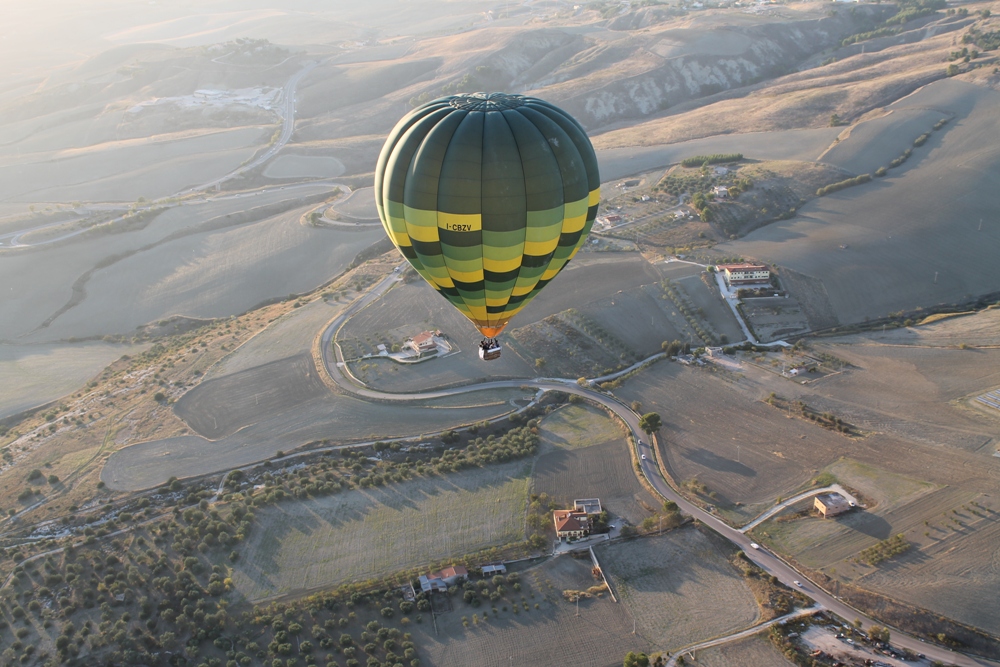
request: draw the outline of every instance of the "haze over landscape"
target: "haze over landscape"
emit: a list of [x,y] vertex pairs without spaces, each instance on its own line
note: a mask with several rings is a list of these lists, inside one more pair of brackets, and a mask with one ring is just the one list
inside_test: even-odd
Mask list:
[[[42,1],[4,6],[0,35],[0,425],[0,665],[387,666],[544,665],[999,665],[1000,659],[1000,128],[1000,6],[981,1],[777,2],[658,0],[403,0]],[[376,207],[379,152],[401,117],[439,98],[485,92],[537,97],[575,119],[593,144],[600,176],[578,253],[499,335],[500,359],[483,362],[477,329],[393,247]],[[567,201],[560,241],[572,230]]]

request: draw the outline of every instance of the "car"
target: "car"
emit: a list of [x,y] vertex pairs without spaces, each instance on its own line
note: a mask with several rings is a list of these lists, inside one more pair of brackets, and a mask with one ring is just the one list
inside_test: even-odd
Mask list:
[[801,587],[804,585],[798,580],[794,580],[793,582],[797,587]]
[[641,457],[642,460],[647,460],[647,456],[644,454],[642,454]]
[[751,542],[750,544],[751,548],[756,549],[754,550],[759,550],[760,547],[759,544],[755,543],[756,542]]

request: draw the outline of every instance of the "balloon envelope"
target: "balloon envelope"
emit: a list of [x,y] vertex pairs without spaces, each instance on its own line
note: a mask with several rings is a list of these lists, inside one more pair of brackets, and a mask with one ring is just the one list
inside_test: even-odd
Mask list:
[[388,236],[419,274],[473,322],[484,336],[492,338],[564,267],[585,241],[597,213],[600,182],[596,157],[585,131],[571,116],[554,106],[536,98],[500,93],[475,93],[444,97],[416,108],[398,122],[387,139],[379,157],[375,174],[375,195],[380,218]]

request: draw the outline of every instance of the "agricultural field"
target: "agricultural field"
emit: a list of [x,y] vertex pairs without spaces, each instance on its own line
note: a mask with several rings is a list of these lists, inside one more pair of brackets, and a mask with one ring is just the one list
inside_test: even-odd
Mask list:
[[292,311],[271,322],[247,341],[209,367],[204,373],[205,381],[234,374],[310,351],[314,340],[322,331],[327,323],[340,313],[343,304],[334,300],[318,299]]
[[[989,455],[998,450],[997,416],[978,409],[970,398],[1000,385],[1000,350],[993,348],[961,348],[970,337],[964,334],[977,326],[976,319],[982,317],[988,322],[996,318],[993,310],[982,314],[920,327],[860,335],[816,345],[815,349],[844,359],[854,366],[849,372],[827,378],[813,386],[814,397],[805,400],[824,410],[830,410],[867,430],[889,433],[927,444],[948,446]],[[938,339],[931,329],[936,328],[940,331],[951,330],[961,332]],[[983,336],[996,336],[984,330]]]
[[[1000,579],[997,575],[997,564],[1000,559],[1000,508],[995,499],[979,497],[978,507],[970,503],[950,509],[944,515],[938,514],[930,521],[931,527],[919,526],[907,536],[918,548],[896,557],[893,561],[861,574],[856,581],[859,585],[928,609],[932,609],[947,616],[994,634],[1000,633],[1000,611],[994,603],[1000,593]],[[930,535],[922,536],[921,530]]]
[[328,157],[288,154],[286,153],[269,162],[263,172],[264,177],[278,179],[305,178],[332,178],[342,175],[345,170],[344,164],[335,157]]
[[183,395],[175,405],[174,410],[196,433],[210,440],[215,440],[234,433],[240,429],[258,422],[277,417],[294,407],[315,398],[326,397],[331,393],[319,376],[312,358],[308,353],[302,352],[297,355],[203,383]]
[[788,666],[795,664],[788,661],[784,656],[772,643],[768,638],[766,632],[698,651],[692,659],[685,658],[686,664],[692,667],[744,667],[748,665],[758,665],[771,667]]
[[571,404],[547,416],[540,424],[540,435],[543,445],[535,465],[533,486],[535,493],[545,493],[561,504],[569,507],[576,498],[599,497],[605,510],[636,525],[659,507],[659,502],[636,480],[623,430],[603,411],[587,404]]
[[[526,377],[563,375],[575,378],[588,371],[599,375],[624,363],[623,354],[628,365],[659,350],[664,332],[655,333],[653,323],[645,324],[653,313],[606,312],[605,302],[614,302],[618,293],[660,281],[657,269],[637,253],[581,253],[517,316],[500,340],[508,349],[501,359],[485,367],[478,357],[477,345],[481,337],[463,316],[420,278],[412,276],[355,316],[343,328],[338,338],[347,359],[375,352],[379,343],[392,346],[426,329],[440,329],[459,350],[453,355],[418,364],[400,365],[386,359],[367,359],[351,363],[351,371],[368,385],[392,391],[420,390],[491,377]],[[564,334],[553,329],[560,327],[592,349],[595,356],[588,365],[571,359],[565,364]],[[643,342],[642,350],[634,350],[616,336],[634,319],[640,333],[628,334],[630,342]],[[603,329],[612,342],[607,351],[597,349],[599,344],[586,329],[596,331],[595,324]],[[625,319],[614,328],[607,322]],[[536,359],[543,359],[543,365],[536,365]],[[566,314],[571,308],[579,312]]]
[[0,345],[0,419],[57,399],[77,389],[104,369],[109,363],[125,354],[134,354],[145,346],[118,345],[103,343],[77,343],[21,346],[15,345]]
[[760,387],[755,384],[734,381],[722,372],[660,362],[625,382],[616,395],[627,401],[640,401],[644,411],[657,411],[665,421],[658,438],[667,469],[678,484],[698,489],[703,500],[718,507],[723,516],[740,526],[774,503],[775,498],[788,495],[805,484],[822,468],[853,447],[851,440],[804,421],[786,416],[783,412],[764,403]]
[[[904,524],[915,522],[922,514],[907,506],[919,501],[916,507],[931,506],[949,507],[965,495],[959,490],[937,487],[929,483],[895,474],[887,470],[845,459],[823,470],[849,488],[859,491],[867,504],[864,511],[851,513],[835,520],[827,520],[817,516],[792,520],[787,519],[797,508],[787,510],[757,527],[754,532],[779,552],[790,554],[808,567],[822,568],[852,556],[863,549],[913,526]],[[812,507],[812,498],[799,504],[801,508]]]
[[[199,317],[225,317],[252,309],[267,300],[313,289],[343,271],[359,251],[377,240],[374,231],[319,229],[298,224],[301,213],[286,191],[278,190],[252,198],[259,211],[247,210],[244,199],[231,197],[168,209],[127,233],[93,231],[63,242],[8,254],[0,271],[0,279],[15,290],[0,306],[0,338],[42,342],[78,337],[130,334],[136,327],[178,314]],[[323,195],[325,188],[297,190],[294,198]],[[269,208],[285,212],[268,214]],[[286,263],[295,270],[280,269]]]
[[62,152],[43,149],[33,154],[26,153],[20,160],[0,166],[0,198],[33,201],[134,201],[140,197],[151,199],[168,196],[231,171],[250,158],[271,134],[270,128],[238,127],[230,129],[208,130],[190,135],[166,133],[146,141],[123,141]]
[[515,330],[511,333],[509,345],[518,356],[526,361],[534,358],[539,372],[549,376],[562,377],[596,377],[609,374],[627,367],[641,360],[642,356],[629,345],[577,309],[572,309]]
[[361,581],[434,561],[523,540],[525,533],[524,519],[530,482],[530,462],[520,461],[431,478],[425,478],[368,490],[360,489],[318,499],[292,500],[256,511],[259,526],[250,535],[244,556],[234,565],[233,584],[247,599],[256,600],[297,590],[328,588],[341,583]]
[[759,618],[759,610],[753,594],[744,583],[740,574],[727,560],[727,555],[714,536],[705,535],[695,527],[685,527],[663,535],[595,547],[595,552],[616,593],[637,623],[638,632],[657,648],[672,651],[682,646],[738,631],[751,625]]
[[742,300],[742,311],[752,331],[757,339],[764,342],[777,340],[787,336],[806,332],[809,328],[809,322],[796,299],[784,297],[755,297]]
[[884,178],[817,199],[801,208],[796,218],[771,224],[738,240],[716,246],[721,253],[750,257],[779,265],[819,281],[824,288],[819,294],[798,293],[794,282],[787,286],[809,313],[809,299],[827,300],[835,319],[826,326],[858,323],[902,310],[907,312],[940,304],[959,303],[1000,290],[1000,270],[992,259],[992,250],[1000,241],[1000,226],[993,223],[993,200],[989,194],[1000,188],[995,166],[1000,156],[1000,147],[984,144],[982,138],[1000,132],[994,110],[1000,100],[998,91],[948,79],[932,84],[888,107],[894,112],[883,121],[871,121],[878,137],[856,128],[837,151],[847,151],[856,138],[859,146],[846,163],[887,164],[898,156],[899,139],[892,130],[896,121],[906,124],[906,110],[947,109],[955,113],[954,119],[935,133],[902,165],[889,171]]
[[[123,490],[145,489],[161,484],[170,476],[184,477],[201,475],[249,464],[271,457],[278,451],[288,452],[305,444],[322,440],[345,444],[378,440],[382,438],[417,436],[488,419],[510,412],[512,392],[481,392],[465,397],[388,406],[329,393],[312,398],[243,425],[234,433],[214,441],[195,435],[184,435],[142,442],[123,448],[111,455],[101,472],[101,479],[111,488]],[[262,392],[263,388],[244,384],[237,387],[234,394],[217,396],[218,400],[245,406],[255,405],[254,395]],[[533,394],[525,391],[519,397]],[[214,421],[207,425],[214,428]]]
[[[591,573],[591,560],[562,556],[545,562],[521,573],[520,609],[516,614],[506,610],[506,605],[495,610],[484,606],[475,609],[456,601],[455,610],[436,616],[437,632],[426,623],[413,627],[414,637],[426,657],[420,662],[435,667],[464,667],[471,665],[530,667],[559,664],[581,664],[609,667],[620,665],[623,657],[628,651],[649,651],[651,646],[642,636],[632,636],[632,621],[625,606],[614,602],[606,593],[580,599],[578,616],[577,605],[564,599],[563,590],[585,591],[597,583]],[[461,621],[483,615],[484,610],[490,618],[466,625]]]
[[543,442],[555,447],[569,450],[602,444],[609,441],[622,439],[624,434],[622,428],[602,410],[587,403],[580,403],[565,406],[546,416],[539,425],[539,434]]
[[[926,492],[927,485],[908,481],[912,491],[875,509],[828,520],[816,518],[791,518],[790,513],[765,522],[753,532],[764,543],[806,565],[834,578],[834,588],[841,580],[930,610],[995,634],[1000,630],[1000,617],[990,602],[1000,591],[1000,578],[995,570],[1000,519],[1000,506],[992,496],[972,489],[945,487]],[[861,550],[900,534],[910,546],[906,551],[874,566],[859,562],[858,555]],[[903,490],[899,477],[885,471],[867,471],[880,473],[870,481],[869,492],[883,480],[898,493]]]

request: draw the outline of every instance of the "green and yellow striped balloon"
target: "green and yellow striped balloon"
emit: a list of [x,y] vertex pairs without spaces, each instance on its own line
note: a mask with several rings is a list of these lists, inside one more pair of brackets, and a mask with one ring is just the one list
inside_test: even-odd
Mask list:
[[564,267],[585,241],[597,213],[600,183],[596,155],[584,130],[572,117],[554,106],[536,98],[500,93],[460,94],[435,100],[409,112],[392,130],[380,154],[375,173],[375,194],[380,217],[388,236],[419,274],[473,322],[483,335],[492,339]]

